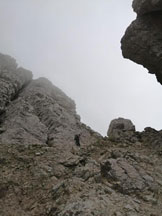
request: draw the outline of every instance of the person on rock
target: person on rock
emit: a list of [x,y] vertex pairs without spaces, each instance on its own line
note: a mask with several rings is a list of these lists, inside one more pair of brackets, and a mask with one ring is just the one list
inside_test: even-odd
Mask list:
[[80,135],[82,134],[77,134],[74,136],[75,144],[80,147]]

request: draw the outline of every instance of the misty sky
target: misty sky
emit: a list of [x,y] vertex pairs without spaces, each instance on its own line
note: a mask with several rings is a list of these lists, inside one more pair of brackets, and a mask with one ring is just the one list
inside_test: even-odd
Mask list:
[[110,0],[0,0],[0,52],[14,57],[21,66],[32,71],[35,78],[42,76],[46,77],[62,90],[76,102],[77,110],[81,117],[82,122],[86,123],[95,130],[105,135],[111,120],[117,117],[123,117],[131,119],[136,126],[137,130],[143,130],[144,127],[151,126],[157,129],[162,129],[162,114],[161,110],[162,104],[162,86],[157,83],[154,75],[149,75],[143,67],[123,58],[120,49],[120,41],[128,25],[136,18],[131,8],[132,0],[122,0],[118,1]]

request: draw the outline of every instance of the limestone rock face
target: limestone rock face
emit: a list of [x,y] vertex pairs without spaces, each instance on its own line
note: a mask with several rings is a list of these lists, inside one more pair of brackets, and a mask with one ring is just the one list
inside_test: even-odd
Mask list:
[[22,68],[18,68],[15,60],[9,56],[0,54],[0,87],[1,85],[0,92],[0,113],[1,113],[5,112],[6,104],[7,106],[10,102],[10,101],[14,99],[25,85],[26,85],[31,81],[32,77],[32,73]]
[[[80,118],[76,112],[74,101],[45,78],[40,78],[36,80],[32,80],[32,73],[24,69],[20,69],[11,57],[1,54],[0,57],[0,104],[1,108],[0,119],[0,215],[5,216],[105,216],[128,216],[161,215],[162,209],[162,156],[162,132],[147,127],[144,132],[135,132],[135,128],[131,121],[126,119],[120,118],[112,122],[110,133],[115,139],[111,140],[110,137],[103,137],[81,122]],[[80,134],[79,138],[80,146],[77,145],[74,139],[76,134]],[[116,138],[114,131],[120,132]]]
[[137,18],[131,24],[127,29],[124,36],[121,41],[121,46],[122,52],[124,57],[144,66],[144,67],[148,69],[149,73],[155,74],[158,80],[162,85],[162,65],[161,61],[162,53],[162,21],[161,23],[162,17],[162,0],[133,0],[133,9],[137,14]]
[[0,54],[0,86],[1,84],[0,93],[0,125],[3,131],[0,138],[0,143],[13,144],[19,144],[28,145],[33,143],[38,144],[42,144],[57,145],[69,141],[69,145],[73,142],[75,134],[83,132],[82,138],[90,135],[83,133],[85,127],[80,122],[80,117],[76,113],[75,105],[74,101],[67,96],[58,88],[54,86],[51,82],[44,78],[40,78],[36,80],[32,80],[32,73],[24,69],[18,67],[15,60],[10,57]]

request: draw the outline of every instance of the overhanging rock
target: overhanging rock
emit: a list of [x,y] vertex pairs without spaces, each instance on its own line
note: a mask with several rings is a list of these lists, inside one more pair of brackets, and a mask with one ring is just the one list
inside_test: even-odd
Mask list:
[[131,24],[127,29],[121,41],[121,47],[123,56],[137,63],[142,65],[148,69],[149,73],[155,74],[158,81],[162,84],[162,27],[162,0],[153,1],[149,0],[145,0],[141,1],[137,0],[133,0],[133,9],[137,14],[137,18]]

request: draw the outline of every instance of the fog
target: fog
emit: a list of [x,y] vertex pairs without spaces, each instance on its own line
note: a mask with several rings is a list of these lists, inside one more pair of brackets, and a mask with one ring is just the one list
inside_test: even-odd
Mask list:
[[131,8],[131,0],[121,0],[117,2],[113,0],[0,0],[0,52],[16,58],[18,64],[32,71],[35,78],[42,76],[46,77],[65,92],[70,97],[75,100],[78,114],[81,116],[81,120],[95,130],[105,135],[111,120],[118,117],[130,118],[136,126],[136,129],[141,131],[144,127],[150,126],[160,130],[162,127],[162,114],[161,110],[162,104],[162,87],[157,83],[154,75],[150,75],[143,67],[123,58],[121,52],[120,45],[120,41],[128,25],[136,18]]

